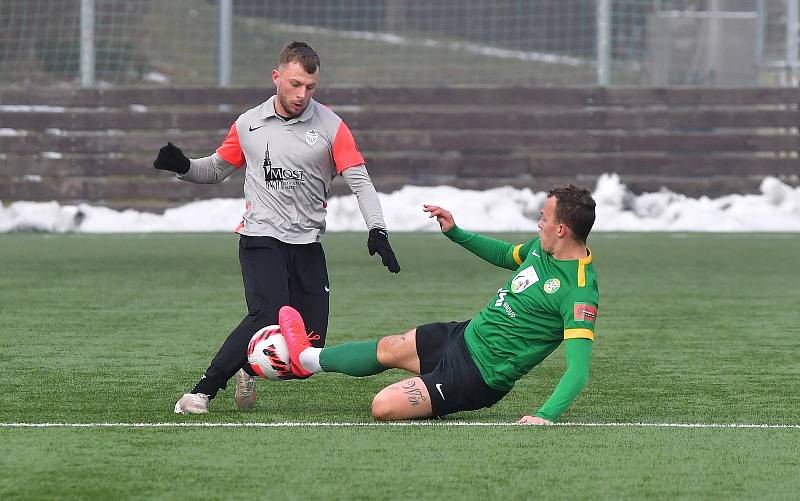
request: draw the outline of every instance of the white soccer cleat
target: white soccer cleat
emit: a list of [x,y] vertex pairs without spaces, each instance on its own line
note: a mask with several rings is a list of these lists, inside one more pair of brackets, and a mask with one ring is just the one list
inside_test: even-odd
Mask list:
[[196,394],[192,393],[185,394],[176,402],[174,412],[180,414],[204,414],[208,413],[209,396],[201,393]]
[[256,380],[242,369],[240,369],[235,376],[235,400],[239,409],[248,410],[254,408],[256,403]]

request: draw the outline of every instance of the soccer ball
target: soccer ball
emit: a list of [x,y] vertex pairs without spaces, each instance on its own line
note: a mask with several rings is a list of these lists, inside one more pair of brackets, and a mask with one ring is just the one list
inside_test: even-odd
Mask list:
[[247,353],[248,361],[252,369],[259,376],[271,380],[291,379],[292,375],[289,363],[289,353],[287,345],[278,325],[271,325],[261,329],[254,334],[249,343]]

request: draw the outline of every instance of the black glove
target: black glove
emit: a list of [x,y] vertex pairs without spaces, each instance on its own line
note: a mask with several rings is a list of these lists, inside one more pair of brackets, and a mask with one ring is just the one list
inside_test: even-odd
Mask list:
[[369,231],[368,243],[367,243],[369,254],[373,256],[376,252],[382,257],[382,264],[388,268],[391,273],[398,273],[401,269],[394,253],[388,241],[388,234],[384,229],[378,228],[374,228]]
[[170,142],[168,142],[166,146],[161,147],[154,162],[154,168],[161,170],[165,170],[174,172],[178,174],[184,174],[189,171],[190,165],[190,160],[183,153],[180,148],[177,147]]

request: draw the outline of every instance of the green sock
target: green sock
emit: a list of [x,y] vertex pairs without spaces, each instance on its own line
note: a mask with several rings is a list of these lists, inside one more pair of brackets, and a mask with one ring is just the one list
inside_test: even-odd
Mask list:
[[335,372],[357,377],[374,375],[387,370],[377,360],[377,348],[378,340],[370,341],[353,342],[325,348],[320,352],[319,361],[321,368],[326,372]]

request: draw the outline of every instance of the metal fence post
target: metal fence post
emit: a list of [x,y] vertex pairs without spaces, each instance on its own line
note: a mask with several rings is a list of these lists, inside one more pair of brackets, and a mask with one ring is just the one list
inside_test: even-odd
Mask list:
[[597,0],[596,10],[597,24],[597,38],[596,42],[597,60],[597,84],[601,86],[607,86],[610,82],[611,43],[611,0]]
[[758,18],[757,23],[757,31],[756,48],[755,46],[757,66],[760,75],[764,65],[764,50],[765,32],[766,16],[767,12],[765,6],[765,0],[756,0],[756,9]]
[[233,29],[232,25],[233,21],[233,0],[218,0],[219,21],[218,36],[218,85],[222,87],[230,86],[231,82],[232,68],[232,37]]
[[706,47],[706,62],[708,70],[708,74],[703,76],[703,82],[707,85],[716,86],[718,78],[717,76],[719,68],[718,67],[719,61],[718,52],[720,33],[720,0],[709,0],[708,11],[708,32]]
[[80,7],[80,76],[81,86],[86,88],[95,86],[95,0],[81,0]]
[[798,7],[798,0],[787,0],[787,7],[786,46],[786,59],[789,75],[788,84],[793,86],[797,84],[798,62],[798,24],[800,21],[798,17],[799,12]]

